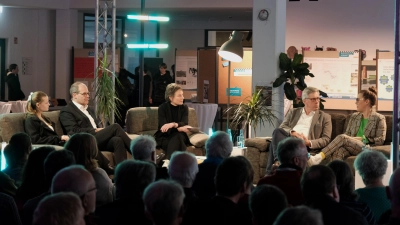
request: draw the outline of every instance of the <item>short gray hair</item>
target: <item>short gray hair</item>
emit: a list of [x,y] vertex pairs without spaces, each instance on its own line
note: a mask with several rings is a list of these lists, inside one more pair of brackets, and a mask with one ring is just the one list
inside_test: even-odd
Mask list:
[[171,224],[179,215],[183,202],[185,195],[182,186],[177,183],[173,181],[159,180],[149,185],[145,190],[143,195],[143,199],[145,207],[145,211],[149,213],[154,225],[155,224]]
[[226,132],[221,131],[217,131],[207,140],[205,144],[206,154],[207,157],[211,157],[226,158],[230,156],[233,149],[233,144],[229,136]]
[[33,216],[33,224],[55,224],[74,225],[79,223],[79,220],[83,220],[84,214],[79,212],[84,212],[82,205],[81,200],[77,194],[70,192],[62,192],[47,196],[41,200],[36,209]]
[[168,84],[166,88],[165,94],[165,98],[166,102],[170,102],[171,100],[170,101],[169,97],[174,97],[175,93],[179,90],[183,90],[181,86],[175,83],[170,83],[172,84]]
[[156,174],[156,170],[155,166],[149,162],[141,161],[130,160],[126,160],[117,165],[115,172],[115,178],[116,196],[117,198],[130,197],[141,197],[146,187],[151,183],[155,181]]
[[154,150],[155,152],[156,146],[156,142],[154,138],[154,137],[147,135],[142,135],[132,140],[131,143],[130,148],[133,158],[137,160],[147,160],[151,158],[151,155]]
[[318,89],[314,87],[306,87],[302,92],[302,100],[306,99],[307,97],[308,99],[309,94],[317,92],[319,92],[319,89]]
[[281,213],[278,217],[273,224],[274,225],[284,225],[288,224],[305,225],[324,225],[321,212],[318,210],[309,208],[309,207],[301,205],[302,206],[297,206],[292,208],[288,208],[281,212]]
[[182,152],[176,151],[172,154],[168,167],[168,172],[170,176],[171,179],[174,180],[180,184],[184,187],[191,187],[194,181],[199,170],[197,160],[194,154],[186,152]]
[[90,183],[87,179],[92,179],[93,182],[95,182],[91,173],[85,169],[82,165],[74,165],[63,168],[59,171],[54,177],[52,181],[51,193],[66,192],[73,192],[80,196],[85,194],[89,187]]
[[303,140],[298,138],[290,137],[289,137],[282,140],[278,143],[277,150],[277,157],[280,163],[284,164],[288,163],[293,164],[292,161],[295,156],[298,156],[301,147],[305,145]]
[[70,94],[72,98],[73,94],[74,93],[79,93],[79,85],[83,84],[83,85],[87,86],[82,82],[79,81],[75,82],[71,85],[70,90]]
[[365,185],[369,184],[377,179],[382,179],[386,172],[387,166],[388,166],[387,159],[383,153],[373,150],[364,150],[357,156],[354,162],[354,165],[355,169],[360,175]]

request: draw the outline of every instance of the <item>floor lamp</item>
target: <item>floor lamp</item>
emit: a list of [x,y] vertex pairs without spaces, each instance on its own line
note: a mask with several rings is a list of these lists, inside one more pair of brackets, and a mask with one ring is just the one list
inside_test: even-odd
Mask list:
[[[233,31],[228,41],[225,42],[221,47],[218,52],[219,56],[220,56],[224,59],[228,60],[228,94],[227,105],[227,109],[229,109],[230,105],[230,80],[231,62],[241,62],[243,59],[243,50],[242,43],[243,35],[242,33],[237,31]],[[227,113],[227,131],[229,128],[229,113]]]

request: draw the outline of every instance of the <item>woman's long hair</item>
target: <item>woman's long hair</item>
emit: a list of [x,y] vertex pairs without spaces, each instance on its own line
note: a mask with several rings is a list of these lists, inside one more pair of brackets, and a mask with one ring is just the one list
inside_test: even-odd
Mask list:
[[70,138],[65,145],[64,148],[73,152],[77,164],[83,165],[88,171],[92,171],[99,167],[96,159],[94,158],[97,156],[98,152],[97,142],[94,136],[90,134],[86,133],[77,133],[70,137]]

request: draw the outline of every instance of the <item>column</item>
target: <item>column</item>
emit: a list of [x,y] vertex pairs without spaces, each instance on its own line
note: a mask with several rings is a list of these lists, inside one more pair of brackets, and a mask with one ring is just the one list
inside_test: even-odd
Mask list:
[[[286,52],[285,47],[286,23],[286,0],[253,0],[253,41],[252,90],[255,91],[255,85],[272,86],[272,82],[277,78],[280,72],[279,70],[278,57],[281,52]],[[276,121],[275,127],[279,126],[279,125],[283,119],[283,102],[284,96],[283,87],[278,88],[273,88],[272,107],[276,116],[278,117],[278,121]],[[261,125],[256,125],[258,126],[256,134],[259,137],[271,136],[273,131],[274,127],[266,123],[264,127]],[[269,18],[265,21],[258,19],[259,12],[264,9],[269,10]],[[255,137],[253,133],[251,137]]]

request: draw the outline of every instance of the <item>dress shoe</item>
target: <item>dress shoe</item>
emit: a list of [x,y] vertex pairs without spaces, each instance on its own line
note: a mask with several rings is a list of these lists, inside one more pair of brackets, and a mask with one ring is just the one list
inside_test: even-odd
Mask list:
[[311,167],[311,166],[320,164],[322,162],[322,158],[321,154],[317,154],[313,156],[311,155],[307,162],[308,166]]

